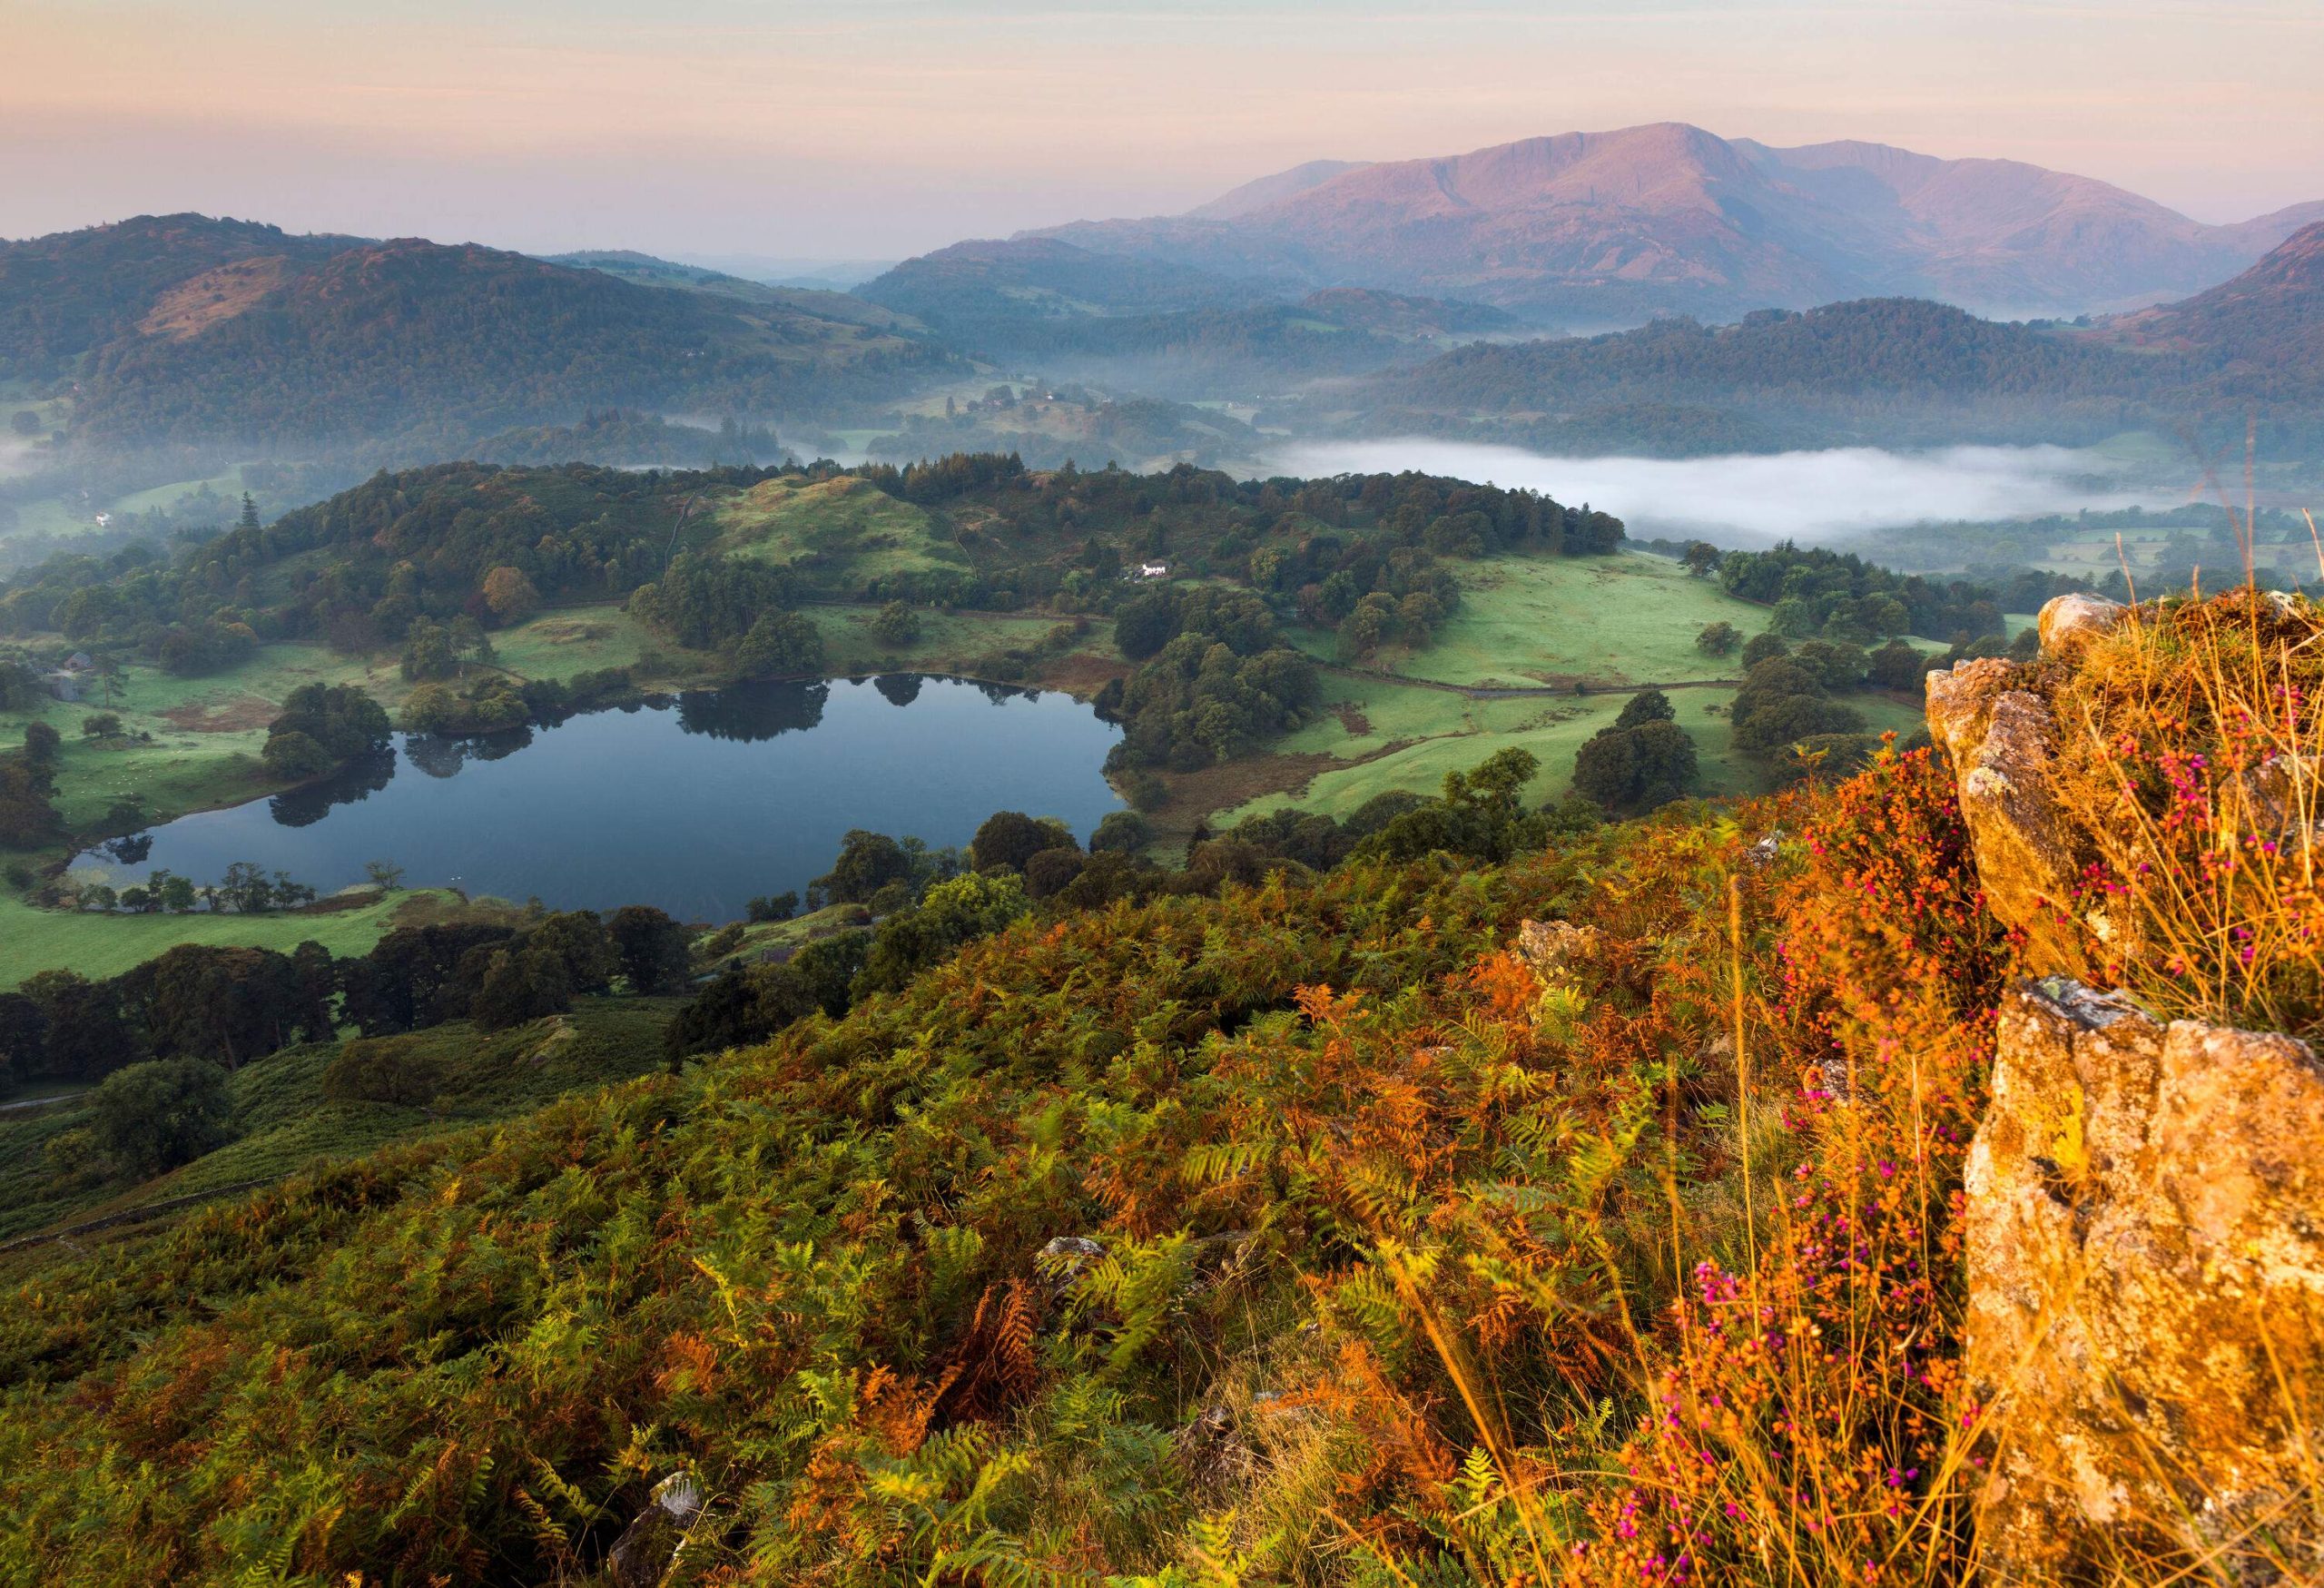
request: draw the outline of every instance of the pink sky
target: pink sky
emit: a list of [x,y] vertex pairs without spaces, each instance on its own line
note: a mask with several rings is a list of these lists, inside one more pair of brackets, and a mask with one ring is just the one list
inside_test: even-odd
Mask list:
[[1253,176],[1313,158],[1397,158],[1451,153],[1539,133],[1676,119],[1777,144],[1856,136],[1946,156],[2002,155],[2105,178],[2207,220],[2238,219],[2324,193],[2324,7],[2314,1],[1920,0],[1912,5],[1560,4],[1389,5],[1029,3],[985,8],[900,0],[812,6],[769,0],[490,0],[215,1],[15,0],[0,61],[0,145],[12,151],[0,192],[0,235],[22,236],[152,211],[222,212],[305,229],[468,239],[539,251],[592,245],[805,257],[896,257],[951,241],[1082,217],[1175,212]]

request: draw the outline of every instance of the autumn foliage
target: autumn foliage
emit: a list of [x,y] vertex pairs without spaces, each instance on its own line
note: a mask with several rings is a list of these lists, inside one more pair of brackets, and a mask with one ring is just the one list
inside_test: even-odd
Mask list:
[[[265,1563],[285,1581],[538,1581],[594,1572],[660,1475],[685,1470],[710,1499],[673,1582],[1631,1582],[1947,1580],[1963,1561],[1953,1200],[1975,1112],[2003,948],[1980,909],[1944,776],[1924,755],[1891,755],[1856,781],[1734,811],[1600,832],[1483,872],[1433,859],[1023,923],[834,1021],[811,1018],[762,1048],[547,1109],[519,1127],[430,1140],[325,1169],[113,1252],[27,1268],[1,1316],[0,1567],[33,1577],[69,1555],[85,1581],[223,1581]],[[1524,920],[1565,922],[1574,952],[1531,951]]]

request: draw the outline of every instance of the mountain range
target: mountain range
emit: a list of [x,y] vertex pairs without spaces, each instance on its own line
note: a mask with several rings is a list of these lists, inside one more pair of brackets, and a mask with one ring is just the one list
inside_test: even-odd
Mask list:
[[1364,164],[1320,161],[1254,182],[1180,216],[1073,222],[1012,239],[1025,246],[1062,241],[1089,252],[1274,285],[1286,296],[1315,287],[1350,285],[1481,301],[1546,323],[1620,325],[1673,311],[1725,319],[1758,307],[1802,308],[1848,298],[1898,295],[1935,298],[1989,315],[2069,315],[2120,310],[2200,291],[2248,266],[2305,223],[2324,219],[2324,199],[2230,225],[2209,225],[2104,182],[2003,159],[1945,159],[1852,140],[1784,149],[1669,122],[1614,131],[1532,138],[1452,156]]

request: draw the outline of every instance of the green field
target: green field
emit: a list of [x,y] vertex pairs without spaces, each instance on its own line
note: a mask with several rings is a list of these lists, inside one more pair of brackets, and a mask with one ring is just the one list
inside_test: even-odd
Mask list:
[[[1693,577],[1669,558],[1622,552],[1607,557],[1511,557],[1453,565],[1462,586],[1462,603],[1425,651],[1390,661],[1390,670],[1413,677],[1467,686],[1565,684],[1578,679],[1611,686],[1739,676],[1739,664],[1706,656],[1695,647],[1695,637],[1708,624],[1724,619],[1748,637],[1767,626],[1768,609],[1728,597],[1711,581]],[[1317,656],[1330,660],[1334,640],[1326,635],[1307,641]]]
[[661,1066],[660,1033],[683,1000],[592,998],[579,1001],[572,1012],[491,1035],[460,1021],[417,1034],[416,1044],[437,1059],[448,1077],[443,1091],[428,1107],[326,1101],[320,1083],[338,1045],[324,1044],[291,1049],[241,1066],[230,1080],[239,1136],[228,1145],[153,1181],[135,1185],[57,1179],[44,1152],[49,1141],[88,1122],[88,1110],[72,1100],[36,1110],[0,1111],[0,1238],[251,1180],[278,1180],[320,1159],[350,1158],[399,1139],[455,1130],[525,1113],[564,1094],[625,1080]]
[[261,947],[285,952],[311,939],[340,956],[362,955],[393,926],[436,919],[462,907],[457,895],[434,889],[399,893],[354,908],[257,914],[197,912],[172,915],[111,914],[40,909],[6,892],[0,892],[0,991],[9,990],[44,970],[68,969],[96,981],[118,975],[180,943]]

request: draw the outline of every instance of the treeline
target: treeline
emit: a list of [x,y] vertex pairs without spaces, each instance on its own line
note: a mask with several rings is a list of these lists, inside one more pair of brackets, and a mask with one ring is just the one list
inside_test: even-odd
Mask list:
[[2004,612],[2034,612],[2052,596],[2090,587],[2085,580],[2034,569],[2019,570],[2004,587],[1965,579],[1941,580],[1919,575],[1901,575],[1851,554],[1785,543],[1764,552],[1731,551],[1716,560],[1716,577],[1728,594],[1773,608],[1771,625],[1779,635],[1797,639],[1817,636],[1855,644],[1910,633],[1944,643],[2004,632]]
[[95,981],[66,969],[39,972],[0,998],[0,1052],[14,1080],[94,1081],[125,1065],[149,1060],[192,1059],[232,1067],[297,1043],[330,1041],[343,1026],[368,1037],[391,1036],[460,1019],[496,1031],[568,1010],[574,998],[620,991],[641,996],[684,991],[691,981],[687,929],[651,906],[627,906],[602,918],[591,911],[544,913],[518,924],[466,922],[395,929],[363,956],[338,958],[312,941],[286,953],[261,948],[182,944],[118,977]]

